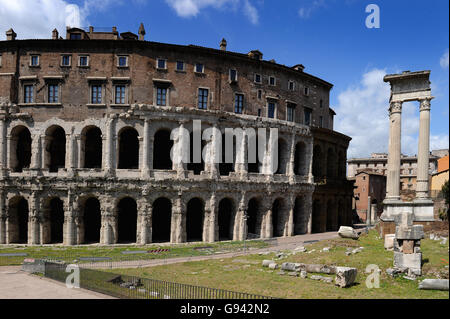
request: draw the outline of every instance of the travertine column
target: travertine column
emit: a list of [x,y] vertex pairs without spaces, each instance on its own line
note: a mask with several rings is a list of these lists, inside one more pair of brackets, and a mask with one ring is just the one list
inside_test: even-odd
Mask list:
[[238,205],[235,216],[231,216],[235,222],[233,234],[233,240],[235,240],[242,241],[247,238],[248,229],[247,226],[246,212],[247,208],[246,201],[246,194],[245,192],[241,192],[241,196]]
[[417,177],[416,198],[424,199],[425,198],[429,198],[429,172],[428,174],[429,166],[429,150],[430,128],[430,105],[431,97],[426,99],[420,100],[420,118],[419,137],[418,154],[417,173]]
[[[247,147],[248,141],[247,136],[245,128],[242,131],[242,136],[240,136],[241,140],[240,141],[240,145],[237,145],[235,164],[235,169],[236,173],[240,175],[241,178],[244,179],[247,177],[248,169],[248,155],[247,157],[248,145]],[[236,141],[239,141],[238,137]]]
[[173,201],[172,215],[171,222],[171,243],[179,243],[186,242],[186,217],[185,206],[182,201],[181,194],[180,192]]
[[216,124],[215,123],[212,129],[206,129],[203,134],[206,135],[206,132],[211,132],[211,138],[208,142],[207,147],[207,154],[205,164],[205,170],[208,174],[210,178],[219,178],[219,164],[221,160],[222,142],[221,133]]
[[145,119],[144,124],[144,133],[142,150],[143,154],[142,176],[144,178],[149,178],[150,176],[150,154],[151,156],[149,144],[150,138],[150,121],[149,119]]
[[386,199],[396,200],[400,200],[400,177],[401,155],[401,120],[402,102],[398,101],[392,101],[389,109],[390,115],[390,124],[389,147],[388,159],[387,180],[387,194]]
[[41,142],[41,138],[40,134],[35,134],[37,135],[33,135],[32,142],[32,148],[31,161],[30,168],[34,170],[37,170],[41,168],[41,164],[42,160],[41,159],[42,155]]
[[[218,220],[217,216],[218,210],[217,212],[216,193],[212,192],[209,204],[210,208],[209,220],[208,239],[209,243],[215,242],[219,237],[218,230],[218,226],[217,224]],[[206,215],[205,213],[205,217],[206,219]]]
[[106,149],[105,160],[105,170],[107,174],[111,174],[113,173],[115,168],[114,163],[114,147],[115,143],[114,142],[114,129],[115,127],[114,118],[112,118],[108,120],[106,128],[106,146],[105,151]]
[[4,118],[0,118],[0,177],[4,175],[4,171],[7,167],[6,156],[6,127],[5,120]]
[[306,230],[307,234],[311,234],[312,232],[312,220],[313,206],[313,202],[312,193],[307,193],[303,198],[303,213],[308,215],[307,216],[306,215],[307,221]]
[[138,219],[137,243],[143,245],[148,244],[152,242],[152,204],[145,199],[139,202]]
[[287,174],[290,178],[293,182],[294,181],[295,175],[295,171],[294,173],[295,167],[295,157],[296,139],[296,135],[292,133],[291,138],[290,153],[289,158],[289,162]]
[[295,232],[294,218],[295,202],[295,198],[294,194],[289,194],[288,203],[288,211],[287,228],[287,232],[286,236],[294,236]]

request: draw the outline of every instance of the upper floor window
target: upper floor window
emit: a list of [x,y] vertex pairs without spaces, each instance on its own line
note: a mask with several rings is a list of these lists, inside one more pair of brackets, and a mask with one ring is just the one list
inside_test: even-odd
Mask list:
[[69,55],[63,55],[62,58],[61,62],[61,66],[66,66],[66,67],[71,65],[71,56]]
[[196,64],[195,65],[195,72],[198,73],[204,73],[204,65],[199,63],[198,63]]
[[258,99],[262,99],[262,90],[258,90]]
[[268,117],[271,118],[275,118],[276,106],[277,105],[273,102],[269,102],[268,105]]
[[294,91],[295,89],[295,82],[293,81],[289,81],[288,84],[288,88],[290,91]]
[[305,108],[304,111],[304,124],[307,125],[311,125],[311,120],[312,110],[308,108]]
[[118,67],[128,67],[128,56],[118,56]]
[[230,69],[229,72],[229,78],[230,82],[237,82],[238,76],[237,70],[233,69]]
[[262,83],[262,78],[260,74],[255,74],[254,77],[254,82],[259,84]]
[[167,98],[167,88],[159,87],[156,88],[157,92],[157,101],[156,101],[158,106],[166,106]]
[[59,85],[57,84],[49,84],[48,87],[48,103],[59,103]]
[[295,105],[290,103],[288,103],[287,108],[287,121],[294,122],[295,116]]
[[185,63],[182,61],[177,61],[176,64],[176,70],[179,71],[185,71]]
[[242,114],[243,110],[244,99],[244,95],[242,94],[236,94],[235,97],[235,113],[240,114]]
[[258,109],[258,117],[261,117],[261,109]]
[[81,40],[81,33],[71,33],[70,35],[70,39],[73,40]]
[[209,90],[207,89],[200,88],[198,92],[198,108],[201,109],[207,109],[208,103],[208,98]]
[[323,101],[321,98],[319,104],[320,108],[324,107],[323,106]]
[[28,84],[26,85],[24,85],[24,103],[33,103],[34,101],[34,85]]
[[91,104],[101,104],[103,100],[103,95],[102,85],[98,84],[93,84],[91,87]]
[[163,70],[167,69],[167,60],[165,59],[157,59],[157,68],[160,69],[165,69]]
[[321,128],[325,127],[324,126],[323,116],[320,116],[319,119],[319,127]]
[[124,85],[116,85],[115,88],[115,104],[125,104],[125,100],[126,86]]
[[269,85],[274,86],[276,85],[276,78],[274,76],[270,76],[269,79]]
[[30,60],[30,66],[39,66],[39,56],[37,55],[31,55]]
[[308,87],[305,87],[304,90],[304,94],[305,96],[309,96],[310,91]]
[[79,56],[79,66],[81,67],[85,67],[89,66],[89,56],[85,55],[81,55],[83,56]]

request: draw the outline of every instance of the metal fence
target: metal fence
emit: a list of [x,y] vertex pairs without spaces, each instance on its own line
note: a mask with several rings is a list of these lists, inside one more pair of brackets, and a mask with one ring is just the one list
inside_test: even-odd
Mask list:
[[[119,274],[93,269],[79,268],[79,282],[80,288],[87,289],[122,299],[272,299],[272,297],[229,291],[225,290],[164,281]],[[45,261],[44,272],[44,276],[62,282],[66,282],[67,278],[70,273],[66,271],[68,264]]]

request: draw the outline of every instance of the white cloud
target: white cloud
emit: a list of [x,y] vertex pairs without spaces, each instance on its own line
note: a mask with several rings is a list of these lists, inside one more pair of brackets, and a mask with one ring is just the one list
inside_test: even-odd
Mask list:
[[258,24],[259,20],[259,16],[258,11],[255,6],[251,4],[250,0],[166,0],[167,4],[174,9],[178,16],[185,18],[195,17],[199,14],[201,10],[211,7],[215,9],[223,9],[231,6],[231,7],[235,8],[238,6],[242,6],[243,12],[248,18],[252,24]]
[[[382,80],[387,71],[379,69],[373,69],[363,75],[361,82],[358,85],[350,87],[338,95],[338,105],[336,109],[337,116],[335,122],[335,129],[340,132],[352,137],[348,152],[348,157],[366,157],[375,152],[387,152],[389,139],[389,117],[388,113],[390,92],[390,85]],[[419,107],[418,102],[403,103],[402,114],[402,153],[409,155],[417,155],[419,123]],[[449,139],[448,135],[443,134],[430,136],[430,149],[434,149],[447,148]]]
[[447,50],[442,56],[440,59],[440,64],[442,68],[446,69],[447,68],[448,70],[449,66],[449,49],[447,49]]
[[52,29],[57,28],[61,34],[65,29],[66,24],[73,26],[79,26],[84,22],[78,6],[63,0],[0,0],[0,40],[5,39],[5,32],[11,28],[16,32],[19,39],[36,38],[50,38]]
[[325,0],[316,0],[311,3],[309,3],[305,6],[299,8],[298,13],[299,17],[303,19],[306,19],[310,17],[313,12],[322,7],[326,7],[326,5]]

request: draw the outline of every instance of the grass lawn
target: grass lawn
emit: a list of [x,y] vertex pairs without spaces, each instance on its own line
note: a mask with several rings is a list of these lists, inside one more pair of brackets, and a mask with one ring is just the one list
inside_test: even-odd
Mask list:
[[[298,253],[276,262],[280,264],[284,262],[294,262],[355,267],[359,270],[355,286],[343,289],[328,283],[284,275],[277,275],[278,270],[271,271],[261,266],[261,260],[275,258],[275,254],[264,256],[254,255],[225,259],[193,262],[137,269],[114,269],[113,272],[174,282],[189,284],[281,298],[350,298],[379,299],[406,298],[430,298],[449,299],[449,293],[442,291],[426,291],[418,289],[418,281],[424,278],[449,278],[448,261],[448,244],[440,246],[440,242],[427,239],[422,240],[422,248],[424,264],[423,268],[424,276],[415,281],[411,281],[401,277],[393,278],[384,273],[386,269],[392,267],[393,261],[393,252],[384,250],[383,241],[378,235],[376,231],[371,231],[368,235],[360,237],[358,241],[340,238],[317,243],[307,246],[308,251],[315,249],[313,253]],[[365,270],[368,264],[377,264],[382,271],[380,281],[380,289],[368,289],[365,283],[367,276]],[[346,256],[345,252],[348,247],[360,247],[364,247],[363,251],[354,255]],[[324,247],[332,247],[328,253],[319,251]]]
[[[234,252],[242,250],[244,246],[243,242],[220,242],[216,243],[197,243],[193,244],[165,245],[127,246],[118,247],[90,245],[91,246],[76,246],[72,247],[58,246],[4,246],[0,247],[0,266],[17,265],[22,264],[24,258],[48,258],[57,259],[70,262],[81,257],[108,257],[113,261],[140,260],[159,259],[168,258],[211,255],[220,252]],[[269,244],[263,241],[246,241],[246,248],[260,248],[267,247]],[[126,251],[146,251],[160,249],[169,249],[169,252],[157,253],[122,254]],[[11,257],[1,256],[1,254],[13,254],[16,253],[24,253],[28,256]]]

